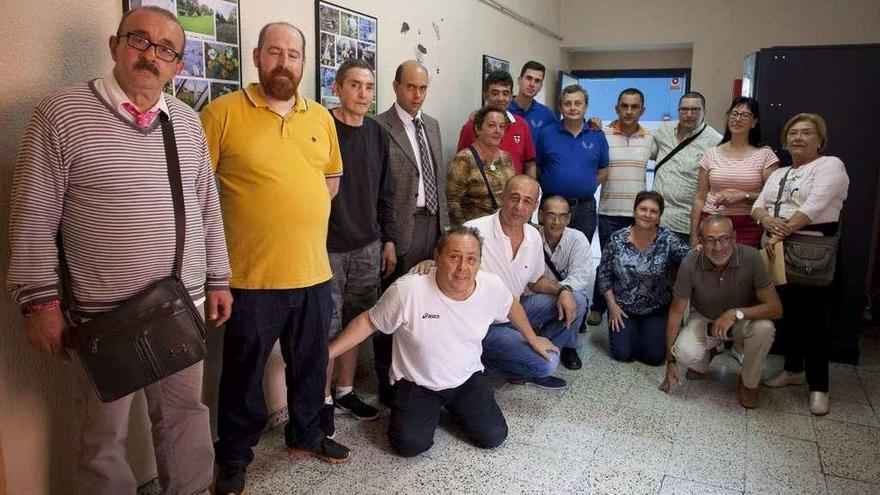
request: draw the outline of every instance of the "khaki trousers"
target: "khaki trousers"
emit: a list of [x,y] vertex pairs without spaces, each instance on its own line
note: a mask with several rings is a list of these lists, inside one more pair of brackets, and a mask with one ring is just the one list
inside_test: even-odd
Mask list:
[[[744,355],[742,374],[742,380],[744,385],[749,388],[756,388],[760,382],[764,360],[769,351],[774,339],[775,329],[772,320],[744,320],[734,324],[732,328],[732,336],[735,343],[743,345]],[[701,373],[706,373],[709,365],[709,350],[719,346],[723,341],[712,336],[707,336],[707,330],[710,319],[696,311],[692,311],[680,332],[672,349],[673,354],[680,365],[694,370]]]
[[[189,495],[206,492],[209,488],[213,477],[213,451],[208,409],[202,402],[203,361],[144,388],[149,414],[159,480],[165,495]],[[109,403],[102,402],[84,375],[82,382],[85,412],[77,458],[77,493],[81,495],[119,495],[136,493],[137,483],[127,462],[125,445],[133,394]]]

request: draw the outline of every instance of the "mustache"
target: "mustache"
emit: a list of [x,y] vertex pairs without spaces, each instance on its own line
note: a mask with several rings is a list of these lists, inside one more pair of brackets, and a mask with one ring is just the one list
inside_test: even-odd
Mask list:
[[284,67],[277,67],[269,72],[270,77],[283,77],[292,81],[295,77],[293,72]]
[[159,69],[155,65],[148,62],[143,58],[139,58],[135,64],[134,69],[138,70],[142,69],[151,72],[153,75],[158,76],[160,75]]

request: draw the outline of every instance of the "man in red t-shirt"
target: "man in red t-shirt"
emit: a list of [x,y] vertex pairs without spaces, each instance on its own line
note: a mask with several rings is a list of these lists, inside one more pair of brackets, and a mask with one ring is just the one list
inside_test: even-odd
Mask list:
[[[508,120],[504,136],[499,147],[511,155],[516,175],[535,169],[535,148],[528,123],[523,119],[506,110],[512,100],[513,80],[511,75],[505,71],[494,71],[488,74],[483,84],[484,104],[504,109]],[[472,115],[461,129],[457,150],[457,152],[473,144],[476,140],[476,135]]]

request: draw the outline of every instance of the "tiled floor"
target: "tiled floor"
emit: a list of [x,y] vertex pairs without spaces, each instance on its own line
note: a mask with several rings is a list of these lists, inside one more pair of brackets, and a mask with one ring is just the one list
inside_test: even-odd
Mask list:
[[[509,439],[500,448],[486,452],[463,441],[450,418],[445,417],[435,436],[435,446],[423,456],[405,460],[391,453],[386,437],[387,415],[374,422],[359,422],[337,414],[337,440],[353,449],[350,461],[335,467],[316,460],[291,458],[285,453],[281,428],[267,433],[257,450],[256,460],[249,470],[249,494],[542,494],[570,493],[579,494],[880,494],[880,336],[867,334],[862,338],[862,366],[831,364],[831,414],[821,419],[809,415],[806,388],[761,389],[761,407],[750,412],[739,406],[735,394],[740,366],[726,353],[714,360],[707,381],[686,383],[670,397],[657,390],[665,368],[613,362],[607,355],[607,337],[604,327],[582,336],[584,368],[576,372],[559,369],[570,385],[566,391],[552,392],[497,382],[497,397],[510,427]],[[781,367],[782,357],[771,355],[765,368],[768,375]]]

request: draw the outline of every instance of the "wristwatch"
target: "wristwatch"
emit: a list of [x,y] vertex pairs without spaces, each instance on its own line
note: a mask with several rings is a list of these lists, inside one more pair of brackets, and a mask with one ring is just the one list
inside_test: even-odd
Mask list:
[[738,307],[735,311],[735,316],[737,321],[740,321],[744,319],[744,314],[741,309],[738,309]]
[[564,284],[560,284],[560,289],[558,293],[558,295],[560,294],[564,291],[569,291],[573,293],[573,289],[570,285]]

